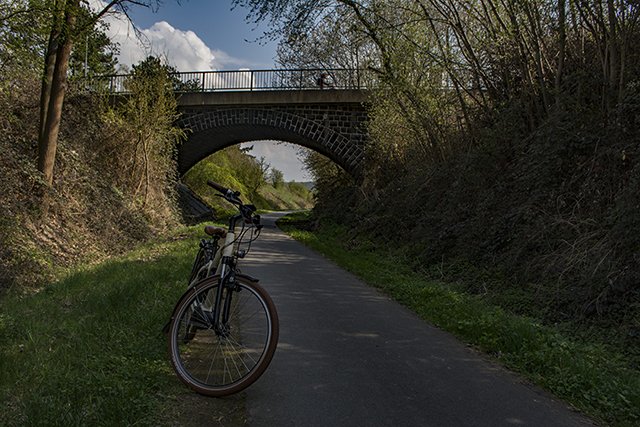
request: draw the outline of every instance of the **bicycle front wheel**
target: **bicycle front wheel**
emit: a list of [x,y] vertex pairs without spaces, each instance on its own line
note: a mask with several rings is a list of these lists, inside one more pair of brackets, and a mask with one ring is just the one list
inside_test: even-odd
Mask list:
[[213,319],[212,308],[216,293],[219,287],[219,277],[213,277],[199,283],[182,298],[174,312],[169,331],[169,348],[172,364],[177,375],[185,384],[200,394],[211,396],[224,396],[239,392],[249,386],[259,378],[272,360],[277,345],[279,325],[275,306],[266,291],[257,283],[238,277],[232,289],[224,289],[221,307],[228,303],[229,311],[228,320],[216,326]]

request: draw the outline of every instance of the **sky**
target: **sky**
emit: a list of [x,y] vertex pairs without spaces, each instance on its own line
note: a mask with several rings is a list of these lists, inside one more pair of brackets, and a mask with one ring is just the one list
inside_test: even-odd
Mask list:
[[[126,18],[118,14],[111,14],[103,19],[110,25],[107,33],[111,39],[119,44],[120,51],[118,57],[119,65],[129,68],[151,54],[162,57],[179,71],[231,70],[246,69],[271,69],[275,67],[277,41],[260,39],[267,27],[263,24],[257,25],[246,21],[247,10],[237,7],[232,10],[231,0],[164,0],[159,8],[154,9],[131,5],[129,13],[133,23],[142,35],[142,42],[136,37],[136,33]],[[267,141],[260,141],[242,145],[253,146],[252,155],[263,158],[272,166],[282,171],[287,181],[306,181],[310,179],[297,156],[298,146]],[[104,0],[92,0],[97,7]]]

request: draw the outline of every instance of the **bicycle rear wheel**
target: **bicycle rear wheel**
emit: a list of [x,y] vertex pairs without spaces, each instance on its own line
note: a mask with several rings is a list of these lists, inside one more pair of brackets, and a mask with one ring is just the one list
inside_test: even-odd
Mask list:
[[237,284],[232,291],[223,291],[222,307],[227,299],[231,297],[229,319],[221,330],[216,330],[212,320],[211,305],[219,286],[217,277],[212,277],[198,284],[184,296],[175,309],[169,331],[169,348],[172,364],[177,375],[185,384],[200,394],[211,396],[224,396],[239,392],[253,383],[261,376],[271,361],[277,345],[279,326],[277,314],[272,300],[260,285],[240,277],[236,278]]

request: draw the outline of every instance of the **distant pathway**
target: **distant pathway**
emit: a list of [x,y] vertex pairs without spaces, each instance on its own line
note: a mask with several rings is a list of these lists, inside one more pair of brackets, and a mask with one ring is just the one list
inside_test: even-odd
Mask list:
[[593,424],[544,392],[526,383],[467,347],[449,334],[431,326],[406,309],[276,229],[273,223],[275,215],[265,216],[265,230],[241,265],[243,271],[260,278],[263,285],[273,297],[280,316],[280,342],[272,364],[261,379],[246,391],[247,421],[252,426],[496,426],[588,426]]

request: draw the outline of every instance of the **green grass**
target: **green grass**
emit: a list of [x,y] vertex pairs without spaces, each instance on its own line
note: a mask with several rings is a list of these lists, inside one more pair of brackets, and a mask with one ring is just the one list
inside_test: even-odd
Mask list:
[[30,295],[5,294],[0,303],[0,425],[153,425],[164,424],[175,415],[178,397],[185,389],[175,376],[168,360],[165,336],[160,331],[170,315],[174,304],[185,288],[199,233],[191,228],[173,241],[146,245],[125,256],[100,265],[71,273],[64,279]]
[[515,315],[487,302],[482,296],[462,293],[460,287],[428,279],[412,270],[409,261],[396,254],[383,252],[366,242],[344,245],[339,238],[348,234],[346,229],[335,224],[326,225],[313,232],[297,229],[295,225],[304,224],[309,214],[300,213],[282,219],[278,224],[293,237],[328,257],[413,310],[424,319],[450,332],[496,358],[504,365],[549,390],[600,422],[618,426],[640,425],[640,373],[621,352],[605,344],[566,335],[558,328],[542,325],[533,319]]
[[[214,399],[196,399],[176,378],[169,364],[165,338],[161,330],[178,298],[185,288],[200,231],[196,226],[172,241],[145,245],[127,255],[100,265],[69,273],[65,278],[31,295],[5,294],[0,302],[0,425],[175,425],[180,416],[190,416],[207,405],[219,405],[205,410],[208,415],[219,409],[232,418],[241,416],[243,402]],[[623,426],[640,424],[640,373],[629,365],[624,356],[603,344],[566,336],[556,329],[541,325],[533,319],[515,316],[504,310],[489,304],[479,296],[466,294],[447,284],[427,280],[415,273],[401,257],[375,251],[374,246],[365,242],[346,248],[337,243],[337,237],[346,234],[343,228],[331,226],[314,233],[290,229],[292,235],[360,276],[414,310],[425,319],[455,334],[568,401],[586,413],[609,424]],[[304,224],[308,217],[304,212],[281,222]],[[231,408],[219,408],[228,403]]]

